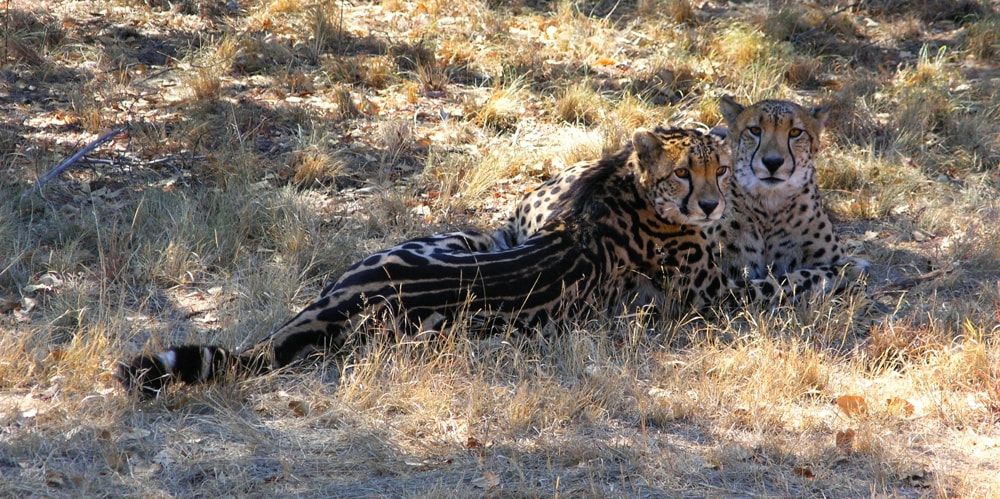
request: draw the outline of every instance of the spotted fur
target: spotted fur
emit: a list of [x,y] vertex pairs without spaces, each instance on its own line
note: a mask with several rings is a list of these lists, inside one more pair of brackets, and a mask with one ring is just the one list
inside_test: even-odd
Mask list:
[[342,346],[353,329],[350,322],[366,310],[378,310],[399,319],[400,327],[436,328],[465,314],[531,327],[610,308],[631,300],[644,289],[640,282],[654,275],[673,272],[688,279],[678,288],[683,300],[707,301],[718,295],[724,284],[719,269],[714,265],[704,225],[715,222],[725,210],[730,171],[720,159],[720,146],[697,131],[658,129],[636,131],[630,146],[579,171],[565,194],[550,207],[552,215],[546,223],[539,223],[532,236],[512,243],[510,239],[476,232],[452,233],[407,241],[359,261],[321,292],[320,297],[263,341],[238,354],[218,346],[187,345],[139,356],[120,368],[119,377],[126,387],[147,397],[156,396],[170,381],[205,382],[228,370],[247,375],[286,366],[318,350],[335,350]]
[[[731,191],[726,193],[729,203],[720,207],[685,205],[687,212],[711,213],[710,220],[718,220],[725,213],[720,223],[704,225],[700,233],[712,250],[713,261],[705,263],[711,269],[717,265],[722,268],[723,295],[711,294],[693,304],[703,306],[731,296],[759,302],[799,296],[815,290],[828,291],[839,290],[862,274],[869,265],[864,260],[849,258],[821,204],[815,180],[814,158],[820,149],[820,137],[827,112],[824,108],[806,110],[789,101],[766,101],[746,108],[725,97],[722,107],[731,129],[712,136],[728,142],[726,149],[732,154],[720,156],[732,161],[735,181]],[[560,216],[559,207],[593,164],[584,162],[567,168],[524,197],[513,215],[493,238],[509,246],[518,244],[537,233],[541,226]],[[641,288],[652,287],[661,291],[685,289],[690,276],[667,258],[665,267],[654,282],[639,281]],[[662,300],[662,295],[654,291],[644,293]]]
[[746,107],[729,97],[724,97],[719,105],[729,128],[727,140],[731,150],[736,179],[731,195],[731,213],[719,229],[719,253],[727,274],[734,278],[757,279],[770,275],[786,275],[798,289],[815,289],[819,285],[826,290],[842,288],[848,281],[856,280],[869,265],[866,261],[849,256],[822,204],[816,180],[815,158],[821,148],[821,136],[829,111],[823,107],[805,108],[787,100],[765,100]]

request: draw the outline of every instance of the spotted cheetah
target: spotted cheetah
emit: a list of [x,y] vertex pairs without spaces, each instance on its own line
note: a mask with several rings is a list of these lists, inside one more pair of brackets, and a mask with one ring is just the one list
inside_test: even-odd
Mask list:
[[827,107],[806,108],[786,100],[766,100],[745,107],[727,95],[720,102],[720,109],[728,127],[727,141],[731,150],[735,179],[731,194],[731,212],[719,229],[719,256],[728,275],[734,278],[758,279],[770,274],[779,276],[805,269],[813,270],[810,285],[822,284],[824,290],[838,289],[859,277],[869,265],[867,261],[849,257],[822,205],[817,183],[814,160],[821,147],[820,139],[828,114]]
[[[723,298],[769,303],[813,289],[831,289],[837,282],[839,267],[823,265],[787,265],[777,268],[768,268],[770,255],[763,252],[764,244],[751,242],[763,236],[747,237],[752,241],[746,244],[732,236],[741,236],[740,227],[751,226],[750,217],[744,215],[745,205],[737,206],[719,205],[715,200],[699,198],[697,206],[689,202],[682,206],[689,212],[700,211],[717,223],[706,223],[701,229],[701,236],[713,250],[711,266],[722,267],[722,288],[728,291],[724,298],[717,293],[694,299],[683,299],[678,302],[667,300],[663,292],[684,288],[683,282],[689,275],[679,269],[668,248],[664,260],[664,268],[660,273],[637,280],[637,296],[645,297],[631,304],[632,308],[643,305],[654,305],[669,316],[719,302]],[[561,216],[560,206],[572,199],[571,193],[577,192],[575,185],[595,165],[591,162],[580,162],[558,173],[535,190],[525,195],[510,218],[493,236],[498,248],[515,246],[535,235],[542,226]],[[759,271],[751,273],[744,270],[745,260],[760,264]],[[712,134],[708,136],[719,141],[719,147],[726,149],[725,135]],[[745,254],[723,250],[738,244]],[[722,185],[724,194],[728,197],[734,195]],[[698,193],[693,189],[690,193],[693,199]],[[729,157],[723,154],[724,161],[730,161]]]
[[679,295],[705,303],[718,297],[725,288],[720,269],[712,261],[710,241],[702,227],[717,222],[726,208],[726,193],[732,174],[719,143],[695,130],[659,129],[635,131],[631,143],[620,151],[577,171],[568,191],[552,206],[549,221],[536,226],[533,235],[501,249],[492,235],[475,232],[453,233],[408,241],[372,255],[353,265],[321,292],[320,297],[262,341],[239,354],[217,346],[189,345],[137,356],[119,369],[119,378],[128,389],[146,397],[156,396],[171,381],[204,382],[230,370],[246,376],[286,366],[317,350],[339,349],[353,330],[350,322],[366,310],[378,309],[400,319],[401,327],[440,328],[444,321],[455,321],[465,314],[530,327],[601,311],[633,298],[627,295],[641,288],[639,281],[657,274],[669,273]]

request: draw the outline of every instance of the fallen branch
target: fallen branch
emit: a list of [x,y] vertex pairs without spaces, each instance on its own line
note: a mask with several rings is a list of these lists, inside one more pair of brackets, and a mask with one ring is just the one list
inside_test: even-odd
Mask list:
[[0,271],[0,277],[4,274],[18,262],[21,258],[28,250],[22,250],[21,253],[14,257],[11,261],[9,265],[8,265]]
[[65,160],[41,177],[36,184],[36,189],[40,192],[45,183],[56,177],[97,147],[124,132],[124,128],[116,128],[105,134],[89,144]]
[[184,157],[182,152],[181,154],[171,155],[166,156],[145,162],[145,166],[153,166],[164,163],[168,163],[178,159],[182,160],[193,161],[197,161],[202,160],[207,158],[207,156],[199,156],[191,155],[187,157]]
[[94,157],[86,156],[79,161],[88,164],[102,164],[111,165],[115,164],[115,161],[111,159],[100,158]]

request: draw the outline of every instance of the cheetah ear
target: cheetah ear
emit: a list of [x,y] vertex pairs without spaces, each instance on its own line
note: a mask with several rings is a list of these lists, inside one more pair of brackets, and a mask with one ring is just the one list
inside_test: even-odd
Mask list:
[[738,103],[730,95],[725,95],[720,100],[718,104],[720,111],[730,128],[734,128],[738,116],[742,113],[745,108],[744,106]]
[[810,116],[817,120],[823,128],[825,126],[830,113],[830,104],[813,107],[810,111]]
[[632,143],[635,151],[641,160],[647,160],[657,154],[661,146],[658,137],[652,132],[644,128],[639,128],[634,133],[632,137]]
[[710,138],[714,139],[716,143],[724,143],[729,133],[728,127],[722,126],[716,126],[710,130],[708,134]]

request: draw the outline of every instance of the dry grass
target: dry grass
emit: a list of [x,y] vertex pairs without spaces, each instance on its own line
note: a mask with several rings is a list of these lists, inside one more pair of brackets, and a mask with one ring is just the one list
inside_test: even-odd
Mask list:
[[[995,2],[872,1],[845,10],[812,3],[593,2],[297,1],[192,2],[132,4],[51,2],[43,12],[29,2],[12,2],[0,86],[6,109],[0,133],[0,476],[0,495],[637,496],[792,496],[927,495],[983,497],[1000,495],[1000,338],[1000,233],[995,222],[1000,213],[1000,129]],[[547,340],[526,333],[471,340],[461,322],[434,340],[374,341],[310,366],[245,382],[176,389],[155,402],[139,403],[123,394],[110,376],[117,360],[144,349],[191,341],[242,347],[260,338],[313,297],[325,281],[365,254],[409,237],[461,226],[493,227],[523,194],[558,169],[618,147],[639,126],[719,123],[716,99],[726,93],[748,100],[777,96],[832,104],[833,117],[818,167],[820,186],[847,243],[874,263],[870,287],[891,314],[873,313],[868,298],[852,295],[769,310],[750,306],[667,322],[641,316],[565,325],[564,334]],[[116,124],[129,130],[35,194],[32,182],[59,161]],[[944,267],[951,271],[896,292],[886,285]],[[373,319],[370,334],[386,337]]]
[[963,39],[963,49],[970,54],[985,61],[1000,55],[1000,16],[994,15],[976,21],[970,24],[965,28],[966,32]]
[[342,160],[328,150],[329,138],[314,130],[309,132],[299,130],[297,138],[298,145],[289,157],[289,165],[293,169],[292,178],[296,184],[307,186],[316,183],[323,184],[333,182],[346,166]]
[[525,89],[522,81],[514,80],[509,82],[495,86],[482,101],[469,102],[467,112],[475,123],[497,132],[511,131],[517,124],[521,117],[525,112]]
[[590,126],[596,124],[601,117],[604,101],[600,95],[596,93],[587,81],[567,88],[558,98],[554,105],[556,115],[566,123]]

